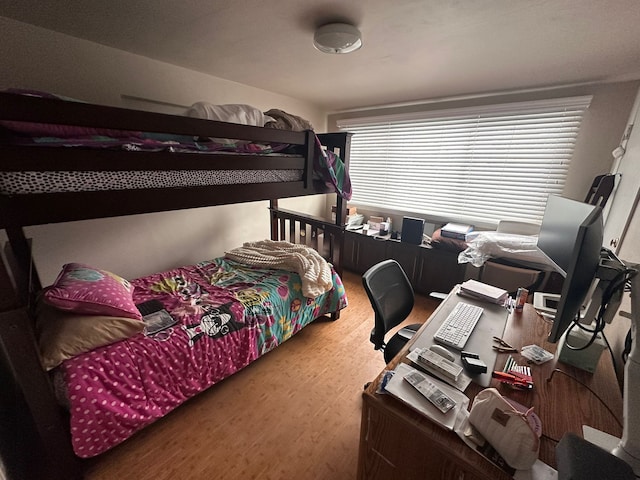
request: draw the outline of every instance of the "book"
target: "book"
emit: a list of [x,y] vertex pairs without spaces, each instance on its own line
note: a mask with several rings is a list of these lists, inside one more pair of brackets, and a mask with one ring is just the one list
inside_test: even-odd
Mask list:
[[441,228],[441,235],[445,237],[453,238],[462,240],[466,240],[466,235],[472,231],[473,231],[473,226],[462,224],[448,223]]
[[140,312],[143,317],[146,315],[156,312],[164,308],[163,304],[158,300],[153,299],[135,305]]
[[468,296],[500,305],[504,305],[509,295],[507,291],[503,289],[471,279],[464,282],[460,285],[460,294]]
[[146,336],[153,335],[176,324],[177,320],[172,317],[167,310],[161,308],[161,310],[153,312],[142,317],[145,324],[144,333]]

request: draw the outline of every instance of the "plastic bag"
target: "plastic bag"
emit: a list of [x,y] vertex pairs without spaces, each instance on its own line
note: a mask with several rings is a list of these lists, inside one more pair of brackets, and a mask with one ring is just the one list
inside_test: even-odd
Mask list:
[[546,260],[537,247],[538,236],[512,234],[508,234],[499,232],[483,232],[481,231],[467,237],[467,248],[459,254],[458,263],[470,263],[477,267],[482,266],[485,262],[491,258],[510,258],[519,260],[525,262],[544,265]]

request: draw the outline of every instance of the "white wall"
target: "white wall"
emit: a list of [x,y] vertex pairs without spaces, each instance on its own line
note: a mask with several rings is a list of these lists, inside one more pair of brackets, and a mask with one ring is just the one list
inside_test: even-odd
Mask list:
[[[261,109],[279,108],[307,119],[321,132],[325,126],[325,113],[314,106],[292,98],[203,74],[0,17],[0,89],[12,87],[42,90],[100,104],[178,113],[181,109],[166,105],[135,101],[128,97],[139,97],[169,104],[188,106],[197,101],[216,103],[246,103]],[[32,237],[36,262],[43,284],[52,283],[62,264],[73,261],[88,263],[131,278],[218,256],[246,241],[269,238],[268,201],[225,206],[33,227],[26,229],[28,236]],[[321,216],[325,209],[325,196],[282,200],[283,207]]]

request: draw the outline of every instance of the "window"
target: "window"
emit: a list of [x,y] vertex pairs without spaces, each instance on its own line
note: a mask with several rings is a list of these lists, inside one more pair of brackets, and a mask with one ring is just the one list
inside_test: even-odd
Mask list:
[[548,195],[562,193],[583,114],[590,104],[591,96],[426,112],[415,114],[338,120],[338,128],[353,132],[350,159],[350,172],[353,188],[353,203],[379,209],[409,212],[423,215],[432,220],[452,220],[475,224],[497,224],[499,220],[541,221]]

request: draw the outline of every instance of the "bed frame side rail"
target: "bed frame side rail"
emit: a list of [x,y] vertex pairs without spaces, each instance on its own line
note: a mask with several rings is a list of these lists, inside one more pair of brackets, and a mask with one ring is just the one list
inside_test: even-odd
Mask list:
[[[6,257],[0,260],[0,380],[2,387],[0,394],[0,429],[6,431],[0,442],[0,452],[10,478],[33,480],[44,478],[55,480],[72,480],[82,478],[81,462],[72,451],[68,420],[61,407],[57,403],[49,377],[42,367],[35,336],[33,318],[30,312],[28,291],[34,283],[34,278],[23,280],[24,272],[17,272],[14,265],[8,265]],[[29,264],[30,251],[21,229],[9,235],[14,254],[22,257],[16,262]]]

